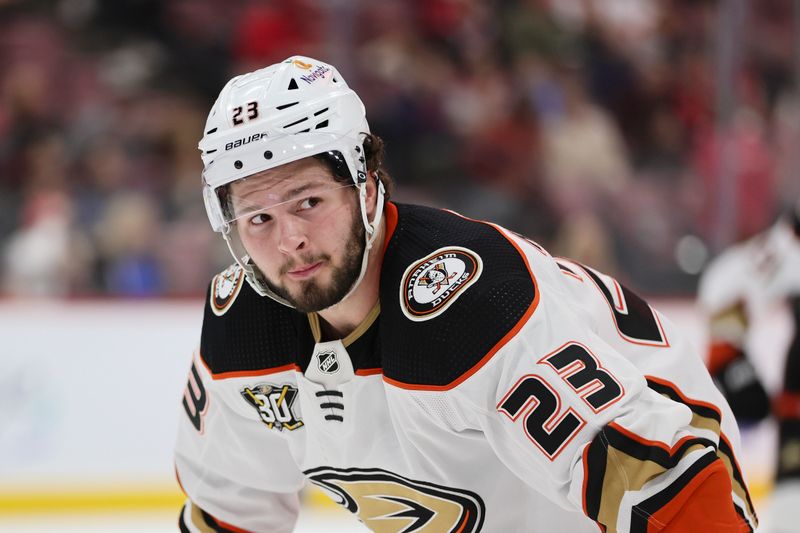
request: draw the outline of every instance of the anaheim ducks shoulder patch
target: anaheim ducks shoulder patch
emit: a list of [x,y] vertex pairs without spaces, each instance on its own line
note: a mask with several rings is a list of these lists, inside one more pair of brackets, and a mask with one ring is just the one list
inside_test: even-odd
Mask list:
[[210,306],[214,314],[218,316],[224,315],[234,302],[240,291],[244,281],[244,271],[238,264],[234,264],[214,277],[211,284],[210,297]]
[[481,276],[483,265],[480,256],[467,248],[452,246],[441,248],[423,258],[414,262],[405,270],[400,287],[400,300],[401,308],[406,317],[413,321],[422,321],[431,319],[441,314],[470,286]]

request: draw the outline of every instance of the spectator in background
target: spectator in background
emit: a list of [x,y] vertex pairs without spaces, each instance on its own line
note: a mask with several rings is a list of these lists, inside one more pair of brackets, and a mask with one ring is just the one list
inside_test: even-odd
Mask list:
[[[358,81],[375,124],[390,147],[388,167],[405,177],[400,198],[454,208],[468,215],[491,218],[539,239],[557,252],[600,265],[647,292],[691,293],[697,278],[681,270],[674,258],[675,243],[685,234],[701,235],[708,243],[719,231],[721,217],[708,209],[719,190],[721,137],[712,129],[716,113],[716,43],[722,3],[708,2],[610,0],[413,1],[324,3],[239,0],[113,1],[0,4],[0,240],[19,231],[20,209],[30,192],[24,153],[52,131],[62,138],[63,184],[42,186],[67,192],[74,200],[73,224],[101,257],[93,228],[117,194],[132,190],[147,197],[163,235],[192,244],[169,243],[197,256],[192,268],[205,272],[162,285],[161,291],[201,291],[188,285],[218,270],[213,254],[202,251],[203,240],[183,231],[202,206],[190,191],[197,176],[192,143],[183,131],[196,131],[197,108],[206,109],[229,74],[286,56],[286,47],[338,62],[349,79]],[[741,39],[742,55],[735,94],[753,117],[739,133],[724,133],[744,152],[735,171],[743,186],[738,198],[756,199],[737,206],[739,221],[773,219],[778,196],[797,192],[797,155],[790,94],[795,93],[791,1],[753,2]],[[76,290],[101,293],[107,289],[98,264],[88,286]],[[175,272],[174,257],[155,251],[160,272]],[[487,177],[484,160],[497,157],[508,171]],[[567,133],[586,136],[582,142],[563,143]]]
[[99,239],[100,263],[106,292],[113,295],[128,296],[148,296],[163,293],[163,276],[157,254],[156,245],[159,235],[159,216],[152,203],[147,197],[133,193],[120,193],[111,199],[104,216],[98,225]]
[[63,296],[85,289],[91,278],[91,249],[87,240],[76,232],[73,223],[73,206],[70,197],[62,191],[50,190],[40,190],[30,195],[22,210],[22,220],[18,230],[12,233],[2,251],[2,290],[11,295],[25,295],[43,297]]

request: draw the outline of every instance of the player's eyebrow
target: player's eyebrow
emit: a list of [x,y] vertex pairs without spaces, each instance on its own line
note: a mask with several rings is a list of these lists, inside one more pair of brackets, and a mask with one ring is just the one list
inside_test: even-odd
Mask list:
[[[314,180],[299,185],[287,191],[282,195],[270,206],[265,206],[257,202],[249,202],[246,197],[261,191],[257,188],[246,192],[242,195],[235,195],[231,198],[234,200],[234,208],[237,213],[237,218],[252,212],[261,211],[290,201],[310,190],[320,188],[328,184],[324,182]],[[335,184],[332,188],[336,188]]]

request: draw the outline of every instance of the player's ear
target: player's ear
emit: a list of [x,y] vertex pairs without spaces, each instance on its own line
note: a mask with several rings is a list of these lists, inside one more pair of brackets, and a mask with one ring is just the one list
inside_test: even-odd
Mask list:
[[377,173],[374,171],[369,171],[367,176],[366,185],[366,195],[367,217],[371,220],[374,215],[376,209],[377,191]]

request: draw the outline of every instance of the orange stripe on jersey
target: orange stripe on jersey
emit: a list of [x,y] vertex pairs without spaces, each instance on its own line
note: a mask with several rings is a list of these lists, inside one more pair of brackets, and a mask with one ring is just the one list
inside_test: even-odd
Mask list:
[[462,533],[467,525],[468,522],[470,517],[470,513],[469,510],[465,510],[465,515],[463,520],[459,528],[458,529],[455,533]]
[[252,533],[248,530],[246,530],[217,519],[214,519],[216,523],[227,531],[230,531],[234,533]]
[[[692,399],[686,396],[679,388],[676,384],[668,380],[658,377],[650,375],[645,375],[646,380],[663,386],[669,389],[673,393],[668,395],[671,399],[676,400],[675,396],[683,403],[691,408],[696,407],[707,409],[709,409],[715,413],[717,420],[721,420],[722,416],[720,409],[714,404],[700,400]],[[655,389],[658,392],[663,394],[663,390]]]
[[417,385],[401,382],[384,376],[384,381],[396,387],[410,390],[443,391],[452,389],[465,381],[479,370],[504,346],[515,336],[532,315],[539,303],[540,299],[539,287],[526,255],[516,242],[505,233],[499,226],[483,221],[470,219],[457,213],[453,213],[463,218],[488,225],[494,228],[511,243],[520,255],[530,276],[534,289],[534,296],[533,300],[525,312],[512,329],[507,332],[492,348],[488,353],[466,372],[452,382],[445,385]]
[[378,375],[382,374],[383,370],[382,368],[371,368],[367,369],[360,369],[355,371],[355,374],[359,376],[365,376]]
[[223,372],[217,373],[212,372],[210,368],[201,355],[200,356],[200,361],[214,380],[220,380],[241,377],[256,377],[269,375],[300,368],[296,364],[292,363],[278,367],[262,369]]
[[651,440],[645,438],[632,432],[629,430],[612,421],[608,425],[629,439],[644,446],[659,448],[666,452],[669,456],[673,456],[676,450],[677,450],[686,442],[697,437],[690,435],[685,436],[671,447],[664,442]]
[[731,490],[730,479],[721,461],[717,460],[700,472],[662,507],[650,517],[647,532],[684,533],[695,531],[706,531],[718,533],[741,533],[750,531],[750,527],[744,523],[736,512],[729,496]]
[[566,275],[570,276],[576,279],[582,283],[584,281],[582,276],[581,276],[575,271],[568,267],[565,263],[570,260],[563,258],[559,257],[554,259],[561,272]]

